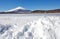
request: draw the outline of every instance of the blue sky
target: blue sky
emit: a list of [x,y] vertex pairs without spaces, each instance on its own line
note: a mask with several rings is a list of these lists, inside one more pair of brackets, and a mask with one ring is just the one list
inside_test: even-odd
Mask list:
[[60,8],[60,0],[0,0],[0,11],[5,11],[19,6],[26,8],[24,9],[33,10],[44,10],[55,9]]

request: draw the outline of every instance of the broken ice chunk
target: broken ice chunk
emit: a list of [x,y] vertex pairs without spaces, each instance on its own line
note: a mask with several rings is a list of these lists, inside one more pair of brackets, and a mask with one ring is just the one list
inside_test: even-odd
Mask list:
[[23,39],[24,37],[24,33],[22,32],[18,32],[15,38],[16,39]]
[[28,32],[28,36],[33,36],[32,33],[33,32]]
[[12,26],[8,25],[0,25],[0,34],[2,34],[6,31]]
[[23,36],[25,34],[23,32],[19,32],[18,31],[17,36]]
[[29,27],[29,25],[27,25],[23,28],[23,32],[24,32],[28,31]]

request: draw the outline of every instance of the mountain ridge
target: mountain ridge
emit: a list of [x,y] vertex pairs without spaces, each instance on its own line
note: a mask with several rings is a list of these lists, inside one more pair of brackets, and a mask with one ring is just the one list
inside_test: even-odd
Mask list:
[[16,8],[9,10],[2,12],[0,12],[0,14],[26,14],[37,13],[60,13],[60,9],[56,9],[48,10],[32,10],[34,11],[30,10],[26,10],[25,8],[21,7],[16,7]]

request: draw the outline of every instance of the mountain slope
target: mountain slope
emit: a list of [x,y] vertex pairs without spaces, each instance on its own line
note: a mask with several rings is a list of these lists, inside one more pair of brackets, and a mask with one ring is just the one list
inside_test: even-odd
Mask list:
[[26,14],[27,12],[27,14],[31,12],[30,10],[24,10],[26,9],[22,7],[19,7],[9,10],[2,12],[0,12],[0,14]]
[[18,10],[26,10],[22,7],[17,7],[15,8],[4,12],[10,12]]

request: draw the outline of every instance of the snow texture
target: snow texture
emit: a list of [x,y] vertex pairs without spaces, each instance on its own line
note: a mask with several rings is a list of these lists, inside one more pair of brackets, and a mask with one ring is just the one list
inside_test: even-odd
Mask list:
[[[60,16],[40,16],[40,18],[38,19],[25,24],[26,25],[22,26],[21,27],[16,24],[11,24],[13,25],[9,24],[0,24],[0,39],[60,39]],[[18,30],[18,28],[19,28],[19,29]]]

